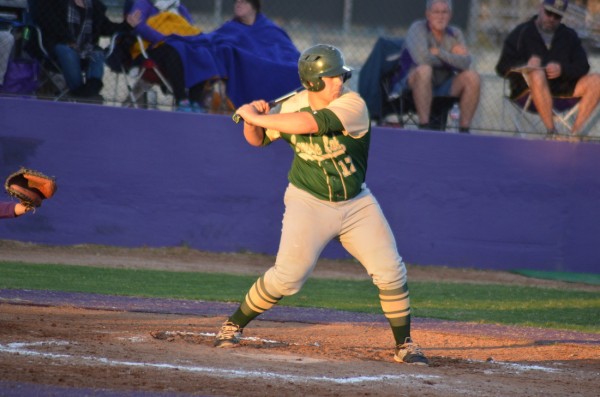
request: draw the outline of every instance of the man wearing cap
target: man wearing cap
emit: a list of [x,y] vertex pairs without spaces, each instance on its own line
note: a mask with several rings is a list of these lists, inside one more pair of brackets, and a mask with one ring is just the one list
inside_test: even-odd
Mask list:
[[[530,88],[534,104],[549,135],[556,133],[552,113],[552,96],[569,96],[581,98],[578,114],[572,128],[572,134],[578,134],[600,100],[600,74],[588,74],[590,67],[586,53],[576,32],[572,29],[561,23],[568,6],[568,0],[543,0],[540,4],[538,13],[528,21],[517,26],[506,38],[496,69],[497,74],[510,80],[511,98],[517,98]],[[529,85],[525,82],[525,75],[518,73],[509,73],[513,68],[528,66],[526,73]]]

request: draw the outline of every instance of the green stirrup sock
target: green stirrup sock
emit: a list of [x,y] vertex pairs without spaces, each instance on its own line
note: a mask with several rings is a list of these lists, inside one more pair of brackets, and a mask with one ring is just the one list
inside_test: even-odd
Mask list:
[[233,315],[229,316],[229,321],[243,328],[255,318],[261,314],[261,313],[250,310],[244,302],[243,302]]
[[397,345],[404,344],[406,338],[410,338],[410,334],[411,316],[409,315],[405,317],[392,319],[388,319],[394,336],[395,341]]

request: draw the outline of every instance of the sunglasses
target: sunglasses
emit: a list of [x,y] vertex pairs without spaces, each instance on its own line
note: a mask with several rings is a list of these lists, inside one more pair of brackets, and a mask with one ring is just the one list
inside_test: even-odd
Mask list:
[[552,12],[548,10],[544,10],[545,14],[548,18],[552,18],[559,21],[562,20],[563,16],[556,13]]

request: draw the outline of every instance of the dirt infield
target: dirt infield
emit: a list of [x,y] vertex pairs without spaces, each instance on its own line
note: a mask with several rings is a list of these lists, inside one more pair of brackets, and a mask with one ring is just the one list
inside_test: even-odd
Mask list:
[[[228,396],[295,396],[299,395],[316,396],[464,396],[479,395],[552,396],[597,396],[600,372],[600,335],[572,332],[442,321],[418,318],[414,320],[413,336],[421,345],[433,364],[425,368],[396,364],[392,358],[393,341],[386,323],[381,316],[333,311],[276,307],[248,327],[241,348],[226,350],[212,348],[214,333],[236,304],[156,299],[129,298],[84,294],[38,291],[0,290],[0,396],[165,396],[169,395]],[[84,264],[95,266],[162,268],[190,271],[224,271],[259,275],[273,259],[262,255],[204,253],[186,249],[132,250],[101,247],[47,247],[0,241],[0,260],[19,260],[27,262]],[[409,267],[409,278],[421,280],[440,278],[464,282],[489,283],[539,284],[552,288],[564,288],[566,283],[538,281],[506,273],[443,268]],[[346,261],[321,261],[314,277],[365,278],[359,265]],[[599,287],[567,284],[571,288],[600,291]]]

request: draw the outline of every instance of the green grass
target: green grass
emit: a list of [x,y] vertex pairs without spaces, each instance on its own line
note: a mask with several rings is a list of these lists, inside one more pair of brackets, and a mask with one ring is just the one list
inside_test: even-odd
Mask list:
[[[460,321],[503,324],[522,325],[600,333],[600,293],[580,291],[518,286],[420,282],[409,283],[414,316]],[[131,296],[238,302],[257,278],[252,276],[206,273],[103,268],[80,266],[26,264],[22,263],[0,262],[0,289],[35,289]],[[381,314],[375,286],[369,281],[334,280],[311,278],[300,293],[282,300],[281,305],[301,307],[316,307]]]
[[600,274],[566,272],[533,270],[525,269],[516,269],[511,272],[518,274],[535,278],[570,282],[574,282],[595,285],[600,285]]

